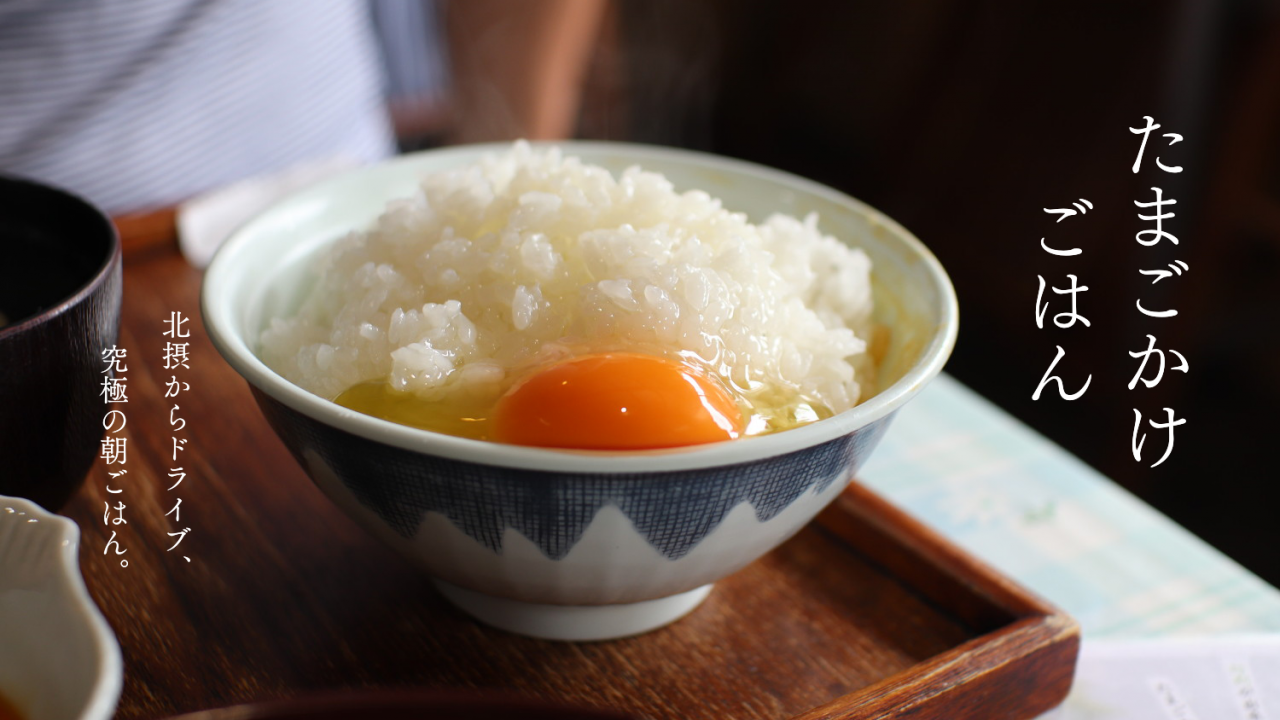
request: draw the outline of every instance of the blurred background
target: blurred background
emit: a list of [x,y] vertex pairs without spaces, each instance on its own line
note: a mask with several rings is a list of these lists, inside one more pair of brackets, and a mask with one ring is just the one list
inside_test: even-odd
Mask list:
[[[921,238],[947,267],[959,295],[963,330],[948,372],[1260,575],[1280,586],[1280,473],[1272,467],[1280,389],[1280,4],[1255,0],[1029,3],[1010,0],[871,2],[840,0],[327,0],[313,3],[296,0],[78,0],[59,3],[0,3],[0,169],[64,184],[105,206],[134,246],[173,236],[176,204],[195,193],[341,149],[363,159],[455,142],[523,137],[625,140],[698,149],[778,167],[834,186],[883,210]],[[1085,286],[1077,307],[1091,326],[1035,327],[1038,275],[1053,287],[1067,287],[1070,272]],[[1188,358],[1189,373],[1166,372],[1157,388],[1127,390],[1148,335]],[[1137,201],[1149,202],[1157,185],[1177,203],[1165,226],[1181,243],[1140,246]],[[1141,464],[1130,454],[1135,411],[1161,418],[1165,407],[1182,419],[1169,459],[1153,470],[1168,436],[1150,429]],[[1089,390],[1076,401],[1030,398],[1061,344],[1067,354],[1055,370],[1073,392],[1091,375]],[[1173,148],[1153,135],[1141,174],[1132,173],[1145,115],[1185,139]],[[1154,285],[1139,272],[1177,261],[1189,270]],[[1066,208],[1083,197],[1094,209],[1059,224],[1045,208]],[[1140,298],[1148,308],[1178,310],[1174,318],[1147,319],[1134,306]],[[1080,247],[1077,257],[1053,257],[1040,248],[1041,237],[1056,248]],[[1173,176],[1155,168],[1156,156],[1185,170]],[[1068,310],[1064,298],[1048,294],[1050,315]]]
[[[612,3],[589,79],[577,133],[583,137],[631,140],[696,148],[775,166],[834,186],[879,208],[915,233],[936,253],[954,280],[961,307],[961,334],[948,372],[1266,579],[1280,585],[1280,475],[1270,458],[1280,424],[1280,51],[1280,6],[1274,3],[1211,0],[1047,3],[933,0],[900,3],[829,0],[626,0]],[[1053,287],[1067,287],[1069,272],[1090,289],[1077,297],[1090,327],[1037,329],[1034,316],[1039,274]],[[1188,359],[1189,373],[1166,372],[1157,388],[1127,390],[1149,333]],[[1151,202],[1155,185],[1178,202],[1165,226],[1181,243],[1142,247],[1134,234],[1153,225],[1139,220],[1135,201]],[[1167,441],[1164,431],[1149,430],[1141,464],[1130,454],[1135,410],[1162,418],[1168,406],[1181,418],[1169,459],[1152,470]],[[1068,403],[1049,388],[1038,402],[1030,399],[1059,344],[1068,352],[1056,369],[1072,393],[1092,374],[1087,393]],[[1185,140],[1172,148],[1153,134],[1140,175],[1132,172],[1146,115]],[[1164,268],[1179,259],[1190,271],[1152,286],[1139,269]],[[1095,209],[1059,224],[1044,208],[1065,208],[1082,197]],[[1178,309],[1176,318],[1147,319],[1134,306],[1139,298],[1147,309]],[[1038,246],[1043,236],[1051,247],[1082,249],[1076,258],[1051,257]],[[1155,168],[1153,151],[1185,171],[1173,176]],[[1047,293],[1051,314],[1068,310],[1064,298]]]

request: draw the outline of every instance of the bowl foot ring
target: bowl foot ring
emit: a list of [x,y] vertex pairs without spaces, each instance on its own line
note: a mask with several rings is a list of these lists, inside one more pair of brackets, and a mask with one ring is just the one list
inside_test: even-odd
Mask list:
[[593,606],[574,606],[531,603],[488,595],[459,587],[434,578],[433,583],[442,595],[458,608],[485,624],[514,633],[544,639],[568,641],[592,641],[622,638],[654,630],[677,620],[695,609],[710,593],[712,585],[708,584],[683,593],[637,603]]

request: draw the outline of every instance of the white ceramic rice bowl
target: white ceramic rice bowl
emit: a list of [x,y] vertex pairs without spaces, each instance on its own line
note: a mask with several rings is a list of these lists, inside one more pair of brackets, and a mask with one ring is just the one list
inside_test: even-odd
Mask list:
[[456,147],[407,156],[317,185],[284,201],[243,227],[221,249],[206,273],[202,299],[205,322],[216,348],[249,383],[265,416],[317,485],[351,517],[425,568],[448,599],[487,623],[528,635],[575,640],[620,637],[660,627],[696,607],[716,580],[746,565],[786,540],[840,493],[870,452],[893,414],[941,370],[954,344],[959,321],[954,293],[944,270],[922,244],[893,221],[837,191],[779,171],[701,153],[616,143],[563,143],[564,153],[618,172],[632,164],[665,174],[679,190],[702,189],[757,222],[775,211],[802,217],[817,211],[821,230],[866,251],[874,264],[875,320],[891,329],[889,347],[880,365],[878,392],[850,410],[814,424],[774,435],[672,450],[635,453],[571,452],[485,443],[406,427],[355,412],[304,391],[273,372],[255,355],[258,336],[269,319],[295,309],[306,287],[308,263],[319,249],[351,230],[368,226],[392,199],[412,193],[419,178],[431,172],[472,162],[482,154],[503,152],[505,145]]

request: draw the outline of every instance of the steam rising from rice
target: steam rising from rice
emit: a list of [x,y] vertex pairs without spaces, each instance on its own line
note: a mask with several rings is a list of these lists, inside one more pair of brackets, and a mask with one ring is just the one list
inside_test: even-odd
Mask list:
[[426,178],[414,196],[392,202],[370,231],[349,233],[317,261],[318,279],[294,318],[274,319],[261,336],[261,358],[291,381],[329,399],[357,383],[378,379],[428,400],[500,394],[527,367],[584,352],[625,350],[696,359],[746,395],[783,391],[814,398],[838,413],[859,401],[859,376],[871,370],[864,351],[871,313],[870,260],[817,230],[817,219],[774,215],[758,226],[699,190],[678,194],[664,177],[632,167],[617,177],[559,152],[518,143],[507,154]]

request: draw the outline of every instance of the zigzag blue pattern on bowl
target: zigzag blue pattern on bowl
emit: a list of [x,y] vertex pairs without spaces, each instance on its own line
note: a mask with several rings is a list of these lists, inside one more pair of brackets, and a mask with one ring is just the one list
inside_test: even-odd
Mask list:
[[723,521],[724,517],[741,502],[749,502],[761,522],[771,519],[809,490],[823,491],[833,482],[849,478],[874,447],[893,416],[884,417],[848,435],[814,447],[752,463],[656,474],[569,474],[515,469],[441,458],[387,446],[317,422],[254,390],[254,395],[270,423],[305,468],[302,456],[308,449],[319,455],[357,499],[406,539],[414,535],[427,511],[445,514],[462,532],[495,552],[501,552],[503,534],[508,527],[519,531],[551,559],[560,560],[573,548],[601,507],[614,504],[632,521],[641,535],[665,557],[674,560],[684,556]]

